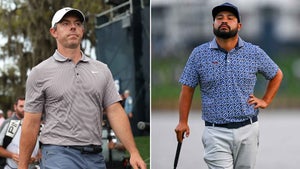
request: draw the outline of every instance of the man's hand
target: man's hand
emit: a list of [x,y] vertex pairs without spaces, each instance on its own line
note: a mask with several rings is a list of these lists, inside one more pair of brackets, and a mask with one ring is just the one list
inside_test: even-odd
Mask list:
[[18,165],[19,161],[19,154],[12,154],[11,159],[13,159]]
[[188,137],[190,133],[190,130],[188,124],[183,123],[179,123],[175,129],[177,140],[177,141],[181,143],[182,142],[184,137],[184,132],[185,134],[185,136]]
[[147,169],[147,167],[145,163],[139,154],[140,153],[133,153],[132,155],[131,153],[130,159],[130,163],[133,169]]
[[269,104],[265,101],[256,97],[252,94],[250,96],[249,95],[248,104],[253,105],[254,105],[254,107],[255,109],[260,108],[265,109],[268,105]]

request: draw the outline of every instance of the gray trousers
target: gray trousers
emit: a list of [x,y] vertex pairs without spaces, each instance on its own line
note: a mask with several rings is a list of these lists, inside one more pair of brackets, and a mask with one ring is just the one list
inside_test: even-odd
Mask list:
[[230,129],[219,127],[206,126],[203,133],[202,140],[204,148],[204,159],[207,164],[209,169],[254,169],[257,154],[258,150],[259,140],[259,124],[260,123],[257,122],[241,127],[237,129]]
[[78,150],[76,150],[72,148],[62,146],[50,145],[43,145],[42,148],[42,154],[41,169],[106,169],[105,162],[103,155],[101,153],[95,154],[83,154]]

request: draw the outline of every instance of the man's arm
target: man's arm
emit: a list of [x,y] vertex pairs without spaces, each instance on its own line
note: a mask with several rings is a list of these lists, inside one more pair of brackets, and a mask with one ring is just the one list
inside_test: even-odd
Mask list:
[[31,159],[31,155],[36,144],[37,138],[40,128],[41,114],[43,113],[31,113],[25,112],[24,117],[24,119],[22,123],[22,128],[20,142],[20,154],[19,169],[27,169]]
[[134,169],[146,169],[146,165],[140,155],[135,143],[133,136],[128,118],[124,110],[120,104],[118,103],[114,103],[105,109],[110,124],[113,130],[122,143],[130,154],[130,163],[133,168]]
[[182,142],[183,137],[182,137],[185,132],[186,137],[188,137],[190,133],[190,130],[188,124],[188,118],[192,102],[194,92],[194,88],[184,85],[182,85],[182,87],[179,100],[179,123],[175,129],[176,134],[177,136],[177,140],[180,142]]
[[1,146],[0,147],[0,155],[1,157],[13,159],[14,161],[18,163],[19,161],[19,155],[6,150],[6,149]]
[[265,93],[262,99],[257,98],[253,95],[250,95],[248,102],[251,106],[253,104],[256,106],[253,108],[263,108],[263,109],[269,106],[276,94],[280,86],[281,82],[283,78],[283,74],[281,70],[279,68],[277,72],[277,73],[274,78],[270,80],[267,86],[266,92]]

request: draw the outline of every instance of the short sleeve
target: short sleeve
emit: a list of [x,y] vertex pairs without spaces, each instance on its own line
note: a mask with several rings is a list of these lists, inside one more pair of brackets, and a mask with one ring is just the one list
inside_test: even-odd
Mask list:
[[258,72],[262,74],[267,80],[270,80],[274,78],[277,73],[279,68],[277,64],[260,48],[258,47],[259,56],[258,60],[259,60]]
[[25,112],[38,113],[43,111],[44,99],[43,84],[43,80],[41,79],[42,80],[38,79],[44,76],[38,75],[41,73],[36,69],[34,68],[30,73],[27,79],[26,84],[25,106],[24,108]]
[[114,103],[118,102],[122,99],[121,98],[118,92],[116,87],[111,73],[109,69],[107,67],[106,74],[106,79],[107,81],[104,93],[104,96],[102,102],[103,100],[103,107],[104,109],[110,105]]
[[186,85],[190,87],[194,88],[198,85],[199,81],[199,76],[197,71],[198,69],[198,65],[196,60],[197,58],[197,54],[198,52],[194,49],[189,58],[184,68],[180,78],[179,81],[182,85]]

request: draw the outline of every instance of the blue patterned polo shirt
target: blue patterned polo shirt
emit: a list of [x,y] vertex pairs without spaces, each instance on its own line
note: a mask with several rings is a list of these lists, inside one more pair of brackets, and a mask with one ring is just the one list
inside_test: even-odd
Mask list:
[[274,78],[279,68],[263,50],[259,47],[250,43],[246,42],[239,38],[237,46],[229,52],[226,51],[218,47],[215,38],[210,42],[200,45],[193,50],[186,64],[179,81],[182,85],[186,85],[195,88],[198,84],[200,85],[202,104],[202,119],[212,123],[222,124],[232,122],[238,122],[246,120],[258,114],[258,109],[254,109],[254,106],[247,103],[250,94],[254,94],[254,87],[257,79],[256,76],[259,73],[263,75],[267,80]]

